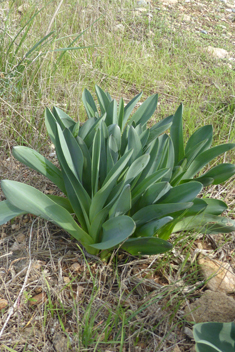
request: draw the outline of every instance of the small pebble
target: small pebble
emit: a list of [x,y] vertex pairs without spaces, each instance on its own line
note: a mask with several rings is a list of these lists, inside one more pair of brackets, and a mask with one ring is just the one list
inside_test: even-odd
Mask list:
[[204,34],[208,34],[207,31],[203,30],[199,31]]

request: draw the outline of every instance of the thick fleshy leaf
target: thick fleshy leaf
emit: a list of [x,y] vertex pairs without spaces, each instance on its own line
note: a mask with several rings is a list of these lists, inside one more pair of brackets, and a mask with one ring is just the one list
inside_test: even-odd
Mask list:
[[142,145],[139,137],[133,126],[130,126],[129,132],[128,135],[128,149],[131,150],[133,149],[133,153],[131,158],[130,160],[131,165],[135,159],[139,157],[142,153]]
[[80,127],[80,121],[79,121],[73,126],[72,133],[72,134],[75,139],[78,135]]
[[213,184],[215,185],[223,183],[235,174],[235,165],[226,163],[222,164],[221,164],[214,167],[210,170],[201,176],[195,179],[196,180],[199,182],[203,183],[204,178],[206,180],[209,178],[213,178]]
[[84,89],[82,96],[82,100],[86,110],[88,118],[91,118],[95,116],[95,113],[97,113],[97,110],[96,105],[92,96],[90,92],[86,89]]
[[90,118],[81,126],[81,127],[79,131],[78,136],[84,140],[88,134],[89,133],[91,132],[92,128],[94,128],[96,126],[97,122],[98,119],[94,117]]
[[[199,323],[193,326],[193,333],[196,344],[196,350],[199,352],[215,351],[224,352],[233,352],[235,349],[235,323],[231,322],[231,323],[208,322],[204,323]],[[209,345],[212,349],[208,348]]]
[[69,200],[67,199],[69,198],[66,198],[54,195],[47,195],[47,197],[54,201],[57,204],[64,208],[70,213],[74,213],[74,211]]
[[163,133],[169,128],[171,127],[171,123],[167,124],[164,124],[160,126],[156,127],[157,126],[154,126],[149,130],[150,132],[148,140],[148,144],[149,143],[154,140]]
[[109,249],[116,246],[127,239],[127,238],[131,236],[135,229],[135,222],[130,217],[123,215],[124,216],[119,216],[111,218],[102,225],[103,230],[102,241],[99,243],[90,245],[94,248],[103,250],[105,249]]
[[55,117],[57,121],[60,125],[62,129],[67,128],[72,130],[75,124],[75,121],[68,115],[62,110],[60,108],[54,107],[53,108],[52,112]]
[[131,238],[126,241],[122,246],[121,248],[133,255],[151,255],[164,253],[172,249],[172,245],[168,242],[158,238],[154,237],[145,237],[143,238]]
[[187,183],[171,188],[168,192],[157,202],[162,204],[165,203],[174,203],[185,202],[189,202],[193,201],[200,192],[202,189],[202,184],[198,182],[194,181]]
[[137,228],[134,234],[135,237],[151,237],[155,235],[156,235],[157,231],[162,227],[172,220],[173,220],[173,218],[169,216],[168,216],[159,220],[155,220],[148,222],[148,223]]
[[27,213],[31,213],[35,215],[43,218],[54,223],[62,228],[69,233],[75,238],[85,245],[92,243],[92,240],[88,234],[79,227],[72,217],[68,211],[56,203],[51,199],[47,196],[38,190],[32,187],[25,184],[14,181],[3,180],[1,184],[4,193],[10,203],[17,208],[22,210],[22,212]]
[[126,166],[131,157],[133,151],[131,150],[121,157],[113,167],[108,174],[105,179],[101,189],[97,192],[92,201],[90,208],[89,217],[91,222],[92,222],[97,213],[102,209],[108,197],[118,178]]
[[104,114],[108,109],[110,103],[109,99],[106,94],[100,87],[96,85],[95,88],[96,93],[99,103],[102,114]]
[[[138,94],[125,106],[124,111],[124,115],[122,125],[121,130],[123,131],[124,128],[127,122],[130,115],[137,103],[140,99],[143,93],[144,92],[142,92]],[[130,123],[131,125],[131,121],[127,123]]]
[[185,149],[185,155],[189,155],[195,150],[195,146],[198,145],[203,142],[206,141],[206,144],[202,145],[198,152],[202,152],[210,147],[212,143],[213,131],[212,125],[207,125],[198,129],[192,134],[187,143]]
[[[185,172],[187,169],[198,155],[204,150],[204,145],[205,147],[208,143],[208,139],[206,139],[196,144],[195,144],[193,149],[191,150],[190,148],[190,153],[189,151],[186,155],[185,153],[185,157],[184,162],[186,159]],[[182,162],[181,165],[182,167]]]
[[163,217],[174,213],[189,208],[194,204],[190,202],[191,203],[183,203],[163,204],[158,204],[150,205],[136,212],[132,217],[134,221],[135,221],[137,226],[139,226],[146,223],[147,222],[162,218]]
[[140,209],[157,202],[160,199],[169,191],[171,187],[169,183],[165,181],[163,182],[158,182],[153,184],[147,189],[139,200],[134,209]]
[[112,100],[108,106],[107,110],[106,111],[107,114],[106,119],[105,121],[107,126],[111,125],[112,124],[116,124],[118,119],[117,114],[117,104],[116,100]]
[[195,175],[207,164],[212,160],[221,154],[222,154],[234,148],[235,144],[229,143],[227,144],[223,144],[209,149],[198,155],[189,167],[182,179],[189,179],[193,177]]
[[207,214],[203,212],[203,213],[197,216],[187,217],[176,224],[172,232],[187,231],[192,230],[200,232],[206,234],[229,233],[235,231],[235,221],[231,219],[226,218],[217,216],[215,215]]
[[123,215],[128,212],[131,208],[131,195],[130,186],[128,183],[123,189],[118,198],[111,209],[109,213],[110,218],[118,216]]
[[91,172],[92,192],[92,196],[93,198],[98,189],[99,175],[100,164],[101,146],[101,131],[98,129],[96,132],[94,139],[94,142],[92,148],[92,155]]
[[132,198],[135,203],[143,193],[153,184],[161,180],[163,177],[168,171],[168,169],[162,169],[155,172],[147,177],[136,186],[135,187],[132,191]]
[[108,127],[108,131],[109,135],[112,135],[116,141],[116,143],[119,151],[121,147],[121,132],[120,128],[117,124],[113,124],[109,126]]
[[91,156],[86,144],[85,143],[83,139],[78,136],[77,135],[76,140],[82,151],[83,155],[83,182],[82,182],[84,187],[90,196],[91,196]]
[[201,199],[207,204],[207,206],[204,212],[204,213],[214,215],[218,215],[222,214],[226,209],[227,211],[227,205],[223,201],[216,199],[206,198]]
[[123,131],[124,113],[124,102],[122,97],[119,102],[118,111],[117,119],[117,123],[121,130],[122,131]]
[[132,182],[132,180],[136,179],[139,175],[144,169],[149,161],[150,157],[149,154],[144,154],[135,160],[131,165],[126,174],[124,179],[126,184]]
[[174,115],[172,125],[171,124],[170,134],[174,147],[175,164],[178,164],[179,161],[183,159],[184,155],[184,149],[183,132],[182,115],[183,109],[183,105],[181,104]]
[[[66,148],[64,144],[63,145],[63,151],[66,159],[70,167],[70,169],[75,171],[75,176],[81,181],[82,181],[83,175],[83,168],[84,160],[83,153],[79,145],[68,128],[63,131],[64,138],[66,143]],[[69,163],[70,157],[73,165],[72,167],[70,163]]]
[[147,98],[141,105],[135,113],[134,113],[129,122],[129,124],[132,124],[133,122],[137,125],[138,124],[145,125],[151,117],[155,111],[157,106],[158,98],[158,94],[153,94],[153,95]]
[[55,117],[52,113],[48,108],[46,108],[45,113],[45,123],[47,130],[48,133],[52,142],[55,146],[56,148],[56,140],[57,122]]
[[22,146],[18,146],[13,148],[12,153],[15,158],[22,163],[27,166],[37,171],[48,178],[50,180],[64,193],[66,194],[66,191],[61,171],[46,158],[34,150],[30,148]]
[[0,202],[0,225],[6,224],[8,221],[16,217],[17,216],[27,213],[16,207],[11,204],[8,200],[5,200]]
[[[88,214],[91,202],[89,195],[86,191],[81,182],[75,175],[75,174],[70,168],[71,164],[73,168],[71,157],[69,160],[69,154],[64,135],[59,125],[57,125],[58,132],[56,141],[57,147],[57,155],[62,169],[63,175],[64,180],[68,198],[81,225],[85,228],[85,227],[89,228]],[[70,165],[67,163],[70,162]]]

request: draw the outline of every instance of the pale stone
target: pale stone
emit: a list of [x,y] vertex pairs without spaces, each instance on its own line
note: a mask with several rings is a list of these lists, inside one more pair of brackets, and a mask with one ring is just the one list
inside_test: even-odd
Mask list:
[[190,22],[191,21],[191,17],[189,15],[185,14],[184,14],[182,18],[182,20],[186,22]]
[[185,319],[188,321],[197,323],[208,322],[230,322],[235,320],[235,300],[231,297],[227,296],[225,293],[219,292],[214,292],[208,289],[201,297],[194,302],[190,304],[184,309],[185,315]]
[[1,299],[0,297],[0,310],[1,310],[7,307],[8,303],[9,302],[5,299]]
[[226,293],[230,293],[235,292],[235,275],[231,266],[227,263],[222,262],[218,260],[211,260],[210,258],[201,256],[200,254],[198,261],[199,264],[201,268],[201,270],[205,280],[209,280],[206,285],[209,289],[213,291],[217,291]]
[[118,24],[114,26],[114,31],[118,31],[123,32],[125,31],[125,28],[123,24]]
[[22,5],[18,7],[18,11],[21,15],[22,14],[27,11],[27,10],[30,6],[31,5],[25,3],[23,4]]
[[210,54],[212,54],[213,57],[222,59],[227,57],[229,54],[225,49],[219,48],[215,48],[210,46],[209,45],[207,49]]

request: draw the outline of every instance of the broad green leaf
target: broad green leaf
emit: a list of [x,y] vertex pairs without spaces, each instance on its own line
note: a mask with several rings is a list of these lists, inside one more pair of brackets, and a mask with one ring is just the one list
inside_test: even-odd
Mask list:
[[50,180],[64,193],[66,194],[66,191],[61,171],[55,166],[46,158],[34,150],[30,148],[22,146],[18,146],[13,148],[12,153],[15,158],[22,163],[27,166],[37,171],[48,178]]
[[126,250],[128,252],[133,255],[151,255],[164,253],[172,249],[172,245],[168,242],[158,238],[152,237],[145,237],[143,238],[131,238],[126,241],[122,246],[122,249]]
[[[108,139],[108,146],[112,157],[113,163],[114,165],[117,162],[118,158],[118,147],[115,137],[112,135],[110,135]],[[108,172],[110,169],[109,167]]]
[[85,142],[89,150],[92,149],[93,142],[95,135],[97,129],[100,129],[100,127],[103,121],[105,120],[106,114],[105,114],[98,118],[97,117],[95,124],[93,124],[91,128],[86,135],[85,139],[84,137],[84,142]]
[[222,214],[226,209],[227,211],[227,205],[223,201],[216,199],[206,198],[201,199],[207,204],[207,206],[204,212],[205,213],[207,214],[218,215]]
[[52,113],[48,108],[46,108],[45,113],[45,123],[47,130],[48,133],[52,142],[55,146],[56,148],[56,140],[57,126],[57,122],[55,117]]
[[83,178],[82,183],[84,187],[90,196],[91,196],[91,156],[86,144],[85,143],[83,139],[78,136],[77,135],[76,140],[82,151],[83,155]]
[[194,160],[204,149],[203,147],[207,145],[208,143],[208,139],[206,139],[196,144],[195,144],[193,149],[191,150],[186,154],[185,153],[185,157],[184,162],[186,159],[186,163],[185,172],[187,169],[191,164]]
[[155,111],[157,106],[158,99],[158,95],[157,94],[153,94],[153,95],[147,98],[141,105],[138,109],[132,116],[129,122],[129,124],[132,124],[133,122],[137,125],[138,124],[145,125],[151,117]]
[[77,137],[79,132],[80,126],[80,122],[78,121],[74,126],[72,130],[72,134],[74,137],[75,139]]
[[27,213],[28,212],[25,212],[11,204],[8,200],[5,200],[0,202],[0,225],[6,224],[8,221],[16,217],[17,216]]
[[190,208],[193,204],[193,203],[189,202],[191,203],[182,203],[162,204],[155,204],[147,206],[144,208],[136,212],[132,217],[134,221],[135,221],[137,226],[139,226],[146,223],[147,222],[162,218],[163,217],[168,215],[173,214],[178,211]]
[[[66,148],[64,144],[62,146],[63,150],[66,160],[69,165],[71,170],[75,169],[75,175],[82,183],[83,173],[83,168],[84,160],[83,153],[79,145],[68,128],[63,131],[64,138],[66,143]],[[70,166],[69,161],[71,157],[72,162],[72,166]],[[59,141],[62,143],[62,140]],[[68,147],[68,152],[67,150]]]
[[[150,133],[150,131],[151,130],[147,129],[141,133],[140,136],[140,137],[141,142],[142,146],[143,151],[145,147],[146,149],[146,145],[148,141]],[[139,124],[138,126],[140,126]]]
[[117,124],[113,124],[109,126],[108,127],[108,131],[109,135],[111,135],[115,138],[118,149],[119,151],[121,147],[121,132],[120,128]]
[[171,115],[163,119],[155,124],[154,125],[154,126],[150,128],[152,129],[156,129],[154,128],[158,129],[160,127],[165,126],[169,126],[167,125],[172,124],[173,119],[174,115]]
[[31,213],[42,218],[52,222],[62,228],[83,244],[85,246],[93,242],[90,236],[77,225],[70,213],[47,196],[38,190],[32,187],[25,184],[14,181],[3,180],[1,184],[4,193],[10,203],[17,208],[22,210],[22,212],[27,213]]
[[163,170],[159,170],[152,174],[147,177],[136,186],[134,188],[132,191],[132,200],[136,202],[143,193],[153,184],[161,180],[163,177],[168,171],[168,169],[161,169]]
[[67,128],[72,130],[75,125],[76,124],[74,120],[62,110],[60,108],[54,107],[53,108],[52,112],[55,117],[57,121],[60,125],[62,129]]
[[200,144],[205,141],[206,141],[206,144],[202,145],[202,148],[198,151],[202,152],[210,148],[210,147],[212,143],[213,134],[213,130],[212,125],[207,125],[198,129],[192,134],[187,143],[185,149],[185,155],[189,155],[195,150],[195,146]]
[[[118,154],[118,151],[116,143],[114,138],[112,137],[114,136],[109,136],[106,151],[106,177],[107,175],[113,167],[115,163],[114,162],[113,155],[117,154],[116,155],[117,158]],[[116,153],[115,151],[116,149]]]
[[[138,94],[125,106],[124,111],[124,116],[122,124],[122,126],[121,130],[123,131],[124,128],[127,122],[130,115],[137,103],[140,99],[143,93],[144,92],[142,92]],[[131,124],[131,121],[127,123]]]
[[90,92],[86,89],[84,89],[82,96],[82,100],[86,110],[88,118],[91,118],[95,116],[95,114],[97,111],[96,105],[92,96]]
[[103,230],[102,241],[99,243],[90,245],[94,248],[103,250],[105,249],[109,249],[116,246],[127,239],[127,238],[131,236],[135,229],[135,222],[129,217],[125,215],[121,215],[123,216],[119,216],[111,218],[102,225]]
[[139,175],[144,169],[148,163],[150,158],[149,154],[144,154],[138,158],[132,163],[127,172],[124,179],[125,183],[125,184],[130,183],[139,176]]
[[215,215],[207,214],[203,212],[203,213],[197,216],[187,217],[184,219],[178,222],[174,228],[173,232],[196,230],[199,232],[206,234],[229,233],[235,231],[235,221],[231,219],[220,217]]
[[130,164],[132,164],[136,158],[138,158],[142,153],[142,145],[139,137],[133,126],[130,126],[129,132],[128,135],[128,149],[131,150],[133,149],[133,153],[131,158],[130,160]]
[[92,155],[91,172],[92,192],[92,196],[93,198],[98,189],[99,175],[100,164],[101,144],[101,131],[98,129],[96,132],[92,148]]
[[200,192],[202,189],[202,184],[198,182],[194,181],[187,183],[171,188],[171,189],[157,202],[162,204],[165,203],[172,203],[189,202],[193,201]]
[[170,131],[170,135],[174,146],[174,150],[175,164],[179,164],[177,163],[184,158],[184,149],[183,132],[182,115],[183,109],[183,105],[181,104],[174,115],[173,120]]
[[70,168],[68,163],[68,159],[71,163],[73,162],[69,159],[69,155],[67,149],[66,142],[62,131],[59,125],[57,125],[58,132],[56,141],[57,147],[57,156],[61,166],[66,189],[68,198],[80,223],[82,227],[89,229],[89,225],[88,214],[91,202],[91,200],[88,194],[84,188],[80,180],[76,177],[74,173]]
[[[197,351],[202,352],[212,351],[227,352],[233,352],[235,349],[235,323],[231,322],[231,323],[205,322],[207,323],[199,323],[194,325],[193,329],[193,333],[196,344]],[[209,346],[213,346],[214,350],[206,349]],[[201,348],[203,344],[206,348]]]
[[234,148],[235,144],[229,143],[227,144],[223,144],[209,149],[198,155],[189,167],[182,179],[189,179],[193,177],[196,174],[207,164],[212,160],[221,154],[222,154]]
[[122,134],[121,142],[121,146],[120,155],[124,155],[125,152],[127,148],[128,144],[128,136],[130,127],[131,126],[127,125]]
[[67,199],[69,198],[66,198],[54,195],[49,195],[48,193],[47,197],[49,198],[57,204],[64,208],[70,213],[74,213],[74,211],[69,200]]
[[117,123],[120,128],[121,132],[123,131],[124,113],[124,102],[122,97],[119,102],[118,110],[117,119]]
[[148,143],[149,143],[154,140],[163,133],[169,128],[171,127],[171,123],[165,125],[165,124],[158,127],[156,127],[156,125],[152,127],[149,131],[150,132],[149,134]]
[[169,183],[165,181],[163,182],[158,182],[153,184],[147,189],[139,200],[139,201],[134,208],[135,210],[140,209],[152,204],[156,203],[160,199],[169,191],[171,187]]
[[131,195],[130,186],[128,183],[123,189],[118,198],[112,207],[109,213],[109,218],[118,216],[123,215],[128,212],[131,208]]
[[148,223],[137,228],[134,234],[135,237],[151,237],[155,235],[160,228],[170,222],[173,218],[169,216],[165,217],[163,217],[163,218],[159,220],[155,220],[148,222]]
[[107,114],[106,119],[105,121],[107,126],[114,124],[116,124],[118,119],[117,114],[117,104],[116,100],[112,100],[109,104],[106,111]]
[[92,117],[88,119],[81,127],[79,131],[78,136],[84,140],[88,134],[97,123],[97,119],[96,117]]
[[120,158],[110,171],[106,177],[103,184],[101,189],[97,192],[92,201],[89,214],[90,221],[92,222],[97,213],[102,209],[105,203],[108,198],[111,191],[114,186],[115,185],[118,178],[126,166],[131,157],[133,151],[131,150],[124,155]]
[[110,102],[106,94],[100,87],[96,85],[95,88],[96,93],[99,103],[102,115],[103,114],[106,112],[107,112]]
[[206,181],[209,178],[213,178],[213,180],[212,184],[216,185],[224,182],[234,175],[235,173],[235,165],[226,163],[222,164],[221,164],[214,167],[210,170],[201,176],[195,179],[196,180],[199,182],[203,183],[204,177]]

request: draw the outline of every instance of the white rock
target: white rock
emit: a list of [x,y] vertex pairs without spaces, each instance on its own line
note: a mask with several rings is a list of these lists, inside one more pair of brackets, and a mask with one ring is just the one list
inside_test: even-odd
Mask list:
[[191,21],[191,17],[189,15],[185,14],[184,14],[182,18],[182,20],[186,22],[190,22]]
[[200,266],[203,275],[206,280],[209,279],[206,285],[210,290],[219,292],[230,293],[235,292],[235,275],[231,266],[227,263],[222,262],[218,260],[211,260],[210,258],[199,255],[198,262]]
[[118,31],[123,32],[125,31],[125,28],[123,24],[118,24],[114,26],[114,31]]
[[208,45],[207,51],[211,54],[212,54],[213,57],[222,59],[227,57],[229,53],[224,49],[220,48],[216,48],[209,46]]

